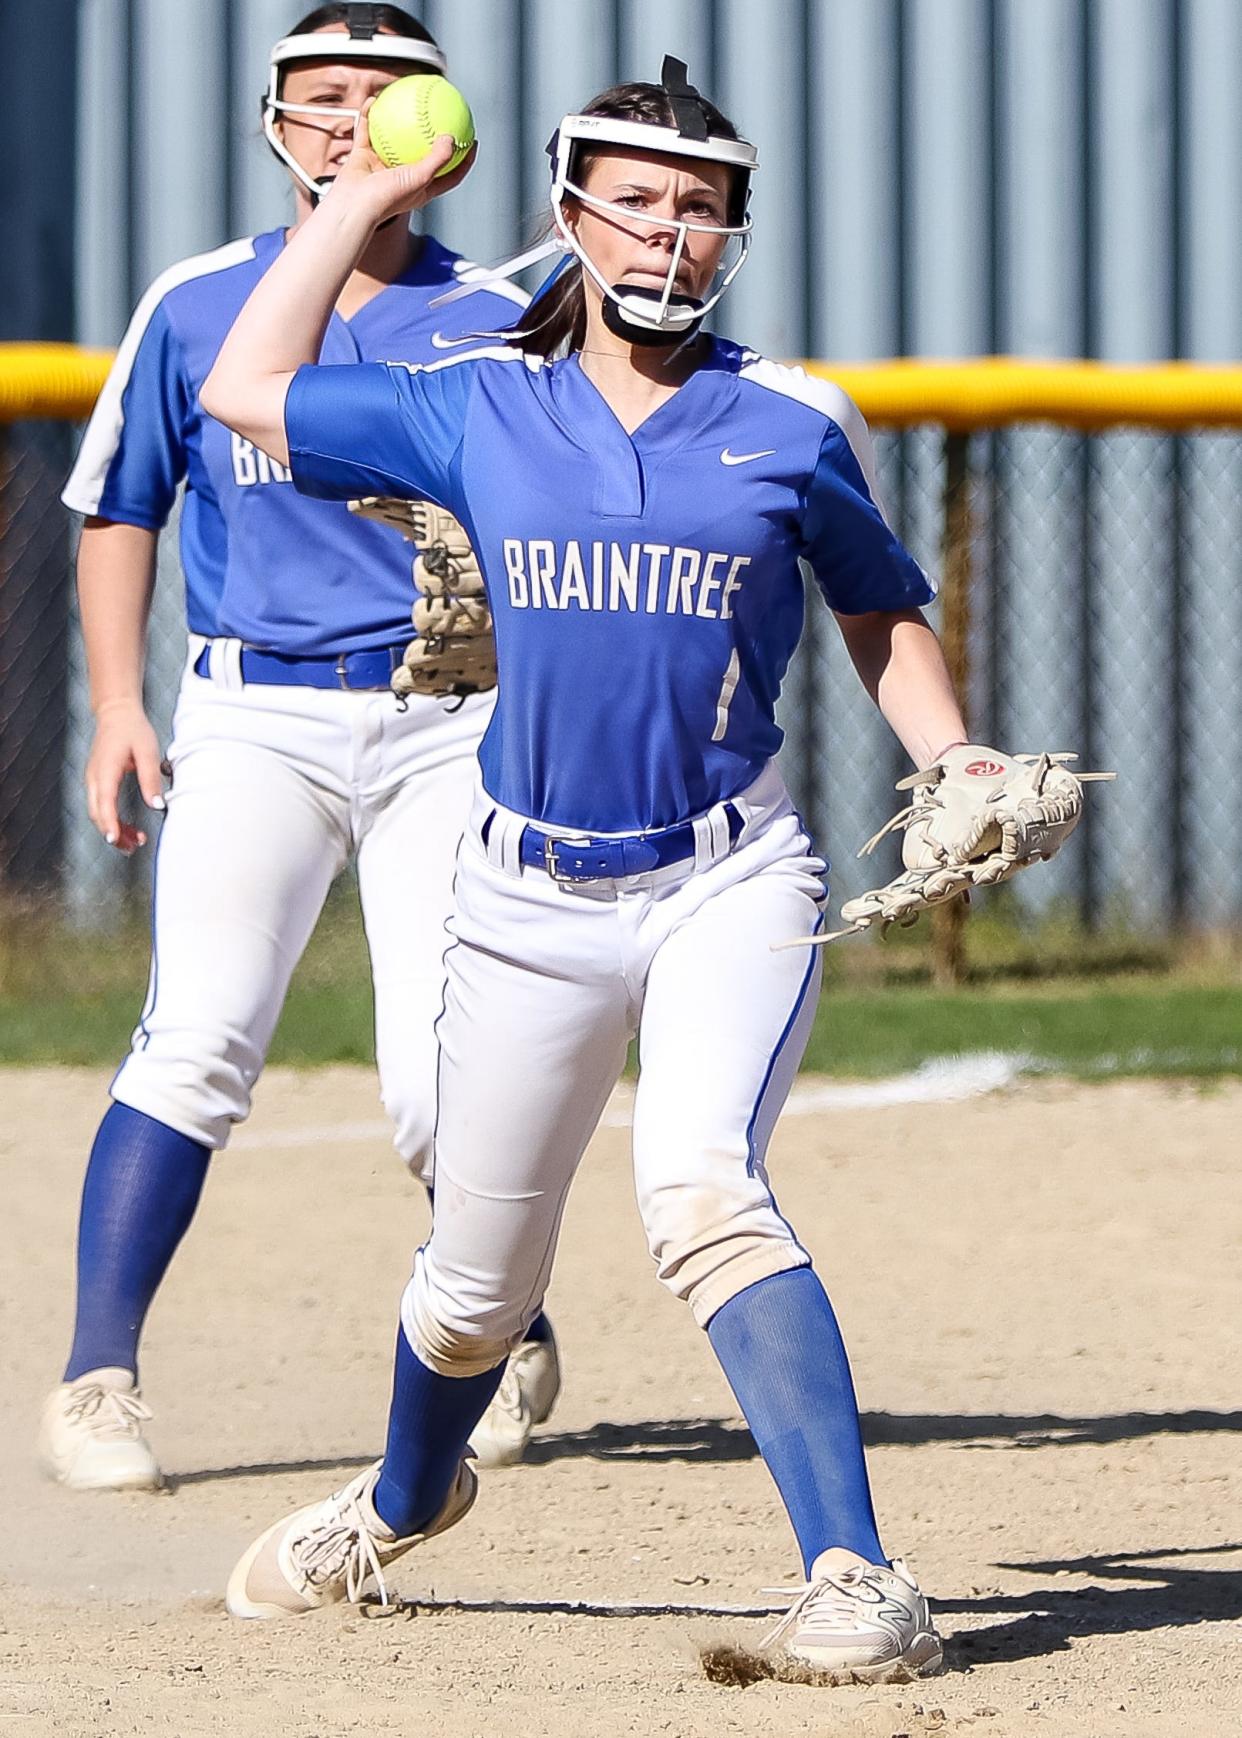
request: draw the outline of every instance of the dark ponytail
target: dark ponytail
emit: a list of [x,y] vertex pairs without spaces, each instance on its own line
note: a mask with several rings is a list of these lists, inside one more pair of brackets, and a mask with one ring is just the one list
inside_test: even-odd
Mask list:
[[[558,273],[549,287],[537,296],[516,326],[506,335],[509,343],[526,354],[553,357],[581,349],[586,336],[586,299],[581,262],[575,259]],[[669,92],[662,86],[638,81],[616,85],[590,101],[580,113],[673,128],[679,124]],[[735,125],[707,99],[700,98],[710,136],[731,140],[739,138]],[[584,148],[578,160],[583,181],[590,163],[600,148]]]
[[[435,40],[427,29],[416,19],[402,8],[391,4],[375,4],[364,7],[370,15],[371,34],[383,29],[397,35],[435,45]],[[363,11],[362,7],[337,0],[333,3],[319,5],[300,20],[287,35],[311,34],[334,25],[351,23],[351,14]]]

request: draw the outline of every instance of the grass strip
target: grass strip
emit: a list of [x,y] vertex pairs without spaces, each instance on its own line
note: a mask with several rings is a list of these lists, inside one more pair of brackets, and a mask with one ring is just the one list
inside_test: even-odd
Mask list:
[[[920,985],[861,987],[833,981],[822,998],[803,1067],[837,1077],[873,1077],[905,1073],[932,1057],[999,1050],[1031,1058],[1036,1069],[1086,1079],[1122,1075],[1242,1075],[1242,986],[1205,987],[1167,979],[1123,978],[1062,984],[991,983],[946,994]],[[78,993],[0,996],[0,1063],[8,1065],[84,1065],[113,1068],[122,1056],[142,1002],[143,986],[132,983]],[[300,1066],[373,1062],[372,1008],[368,983],[353,973],[346,982],[295,981],[272,1047],[271,1062]]]

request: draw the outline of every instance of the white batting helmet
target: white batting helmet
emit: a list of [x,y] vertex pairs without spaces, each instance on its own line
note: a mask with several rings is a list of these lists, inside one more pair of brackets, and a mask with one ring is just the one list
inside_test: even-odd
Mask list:
[[[675,119],[672,126],[595,114],[573,114],[563,117],[547,148],[551,166],[550,198],[554,233],[517,256],[492,268],[471,272],[469,281],[434,299],[433,307],[454,301],[491,282],[508,277],[554,254],[573,254],[602,291],[604,319],[613,330],[633,343],[667,343],[671,338],[691,336],[731,284],[748,255],[752,228],[749,205],[751,179],[759,164],[755,145],[709,131],[709,110],[699,91],[688,83],[686,63],[667,55],[663,62],[661,84]],[[653,217],[601,199],[582,188],[579,168],[584,152],[613,145],[725,165],[733,172],[725,224]],[[613,214],[625,224],[646,223],[677,231],[662,286],[610,285],[577,237],[564,212],[566,196],[587,206]],[[711,293],[702,300],[678,291],[675,281],[690,232],[722,234],[738,245],[723,252]],[[563,258],[544,289],[568,262]]]
[[[669,335],[689,334],[718,302],[747,259],[752,225],[748,211],[750,180],[758,165],[757,147],[747,141],[711,136],[701,94],[688,82],[686,64],[666,55],[660,81],[670,100],[677,123],[671,127],[598,115],[575,114],[564,117],[547,146],[552,168],[551,199],[553,219],[564,245],[573,252],[603,293],[605,322],[630,341],[665,341]],[[585,150],[610,144],[726,165],[734,173],[726,224],[656,218],[596,197],[583,189],[577,167]],[[565,195],[591,208],[609,213],[627,223],[639,222],[677,230],[662,287],[609,284],[569,225],[564,212]],[[730,261],[722,256],[713,291],[703,301],[676,290],[675,280],[690,232],[723,234],[739,242]]]
[[349,34],[321,31],[290,35],[277,42],[271,51],[268,87],[263,103],[263,131],[273,151],[315,201],[324,196],[331,185],[331,176],[317,181],[307,174],[276,134],[276,121],[284,114],[314,115],[337,121],[344,115],[356,122],[359,111],[336,106],[288,103],[280,97],[284,73],[291,65],[312,60],[379,62],[391,67],[396,76],[420,72],[444,74],[447,70],[446,58],[429,34],[407,37],[382,28],[382,15],[386,8],[375,4],[345,4],[339,9]]

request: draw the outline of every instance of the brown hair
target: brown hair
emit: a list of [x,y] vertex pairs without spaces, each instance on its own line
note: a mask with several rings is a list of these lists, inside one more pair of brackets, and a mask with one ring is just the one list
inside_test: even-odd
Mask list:
[[[586,301],[581,261],[575,260],[563,267],[549,287],[537,296],[516,326],[507,335],[508,341],[525,353],[552,356],[576,350],[582,347],[586,333]],[[618,84],[593,99],[580,112],[587,115],[675,128],[679,122],[669,92],[661,85],[639,82]],[[699,97],[709,136],[731,140],[739,138],[736,127],[715,105]],[[583,181],[591,160],[605,147],[584,147],[580,159]]]
[[[363,6],[351,0],[331,0],[331,3],[319,5],[301,19],[287,34],[293,36],[312,34],[338,24],[350,25],[358,20],[356,15],[365,12],[371,16],[366,20],[372,35],[383,29],[395,35],[423,42],[438,48],[434,37],[419,21],[399,6],[381,3]],[[283,91],[284,77],[289,68],[282,66],[278,83],[278,94]],[[324,58],[330,60],[332,50],[330,42],[325,45]]]
[[319,5],[301,19],[287,35],[310,34],[336,24],[350,25],[353,20],[351,15],[366,12],[371,15],[369,21],[371,35],[382,28],[394,34],[434,44],[434,38],[420,22],[402,8],[391,4],[377,4],[362,6],[342,0]]

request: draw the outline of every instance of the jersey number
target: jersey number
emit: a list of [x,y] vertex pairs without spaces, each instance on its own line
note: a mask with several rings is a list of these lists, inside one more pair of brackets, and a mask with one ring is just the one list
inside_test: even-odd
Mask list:
[[723,740],[727,729],[729,708],[737,686],[740,670],[738,650],[735,646],[730,655],[724,674],[717,701],[716,712],[716,721],[711,740],[718,743]]

